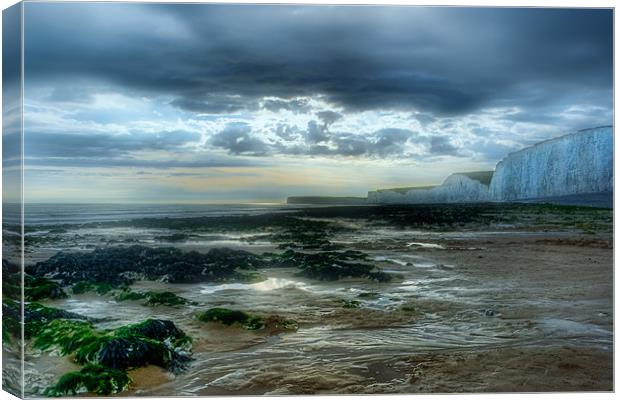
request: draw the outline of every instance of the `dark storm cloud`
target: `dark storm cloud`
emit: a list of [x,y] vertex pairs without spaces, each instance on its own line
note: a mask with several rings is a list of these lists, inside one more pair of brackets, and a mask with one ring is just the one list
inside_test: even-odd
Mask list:
[[[533,108],[537,102],[578,101],[581,93],[596,93],[597,105],[611,109],[613,15],[611,10],[553,9],[290,6],[86,3],[78,4],[26,3],[26,73],[31,80],[51,80],[72,76],[85,76],[122,86],[126,90],[147,95],[166,95],[172,98],[172,104],[187,111],[203,113],[232,113],[254,107],[266,96],[284,99],[318,95],[346,112],[379,109],[421,110],[434,116],[465,113],[495,105]],[[301,104],[273,101],[262,104],[269,109],[300,109]]]
[[233,123],[228,125],[225,129],[211,137],[208,143],[213,146],[225,149],[231,154],[236,155],[246,155],[259,156],[266,155],[268,149],[268,145],[258,138],[252,135],[252,131],[250,125],[239,123]]

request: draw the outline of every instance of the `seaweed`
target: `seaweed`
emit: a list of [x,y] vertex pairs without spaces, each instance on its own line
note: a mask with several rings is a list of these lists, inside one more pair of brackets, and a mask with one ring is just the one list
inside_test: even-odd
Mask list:
[[124,369],[139,367],[151,364],[163,367],[167,367],[173,356],[173,351],[162,342],[144,337],[140,335],[126,335],[118,336],[114,336],[101,338],[99,346],[87,346],[76,353],[76,361],[81,363],[85,361],[96,361],[100,364],[111,368]]
[[26,300],[31,301],[37,301],[45,299],[56,299],[68,297],[62,287],[57,283],[45,278],[39,277],[35,277],[28,275],[24,275],[24,295]]
[[221,323],[225,325],[232,325],[236,323],[244,324],[249,318],[250,320],[250,315],[242,311],[223,308],[212,308],[208,310],[197,315],[198,320],[205,322],[217,322]]
[[244,329],[253,330],[266,329],[272,332],[277,331],[296,330],[298,326],[296,321],[288,320],[283,317],[277,315],[273,315],[266,318],[249,314],[242,311],[223,308],[212,308],[197,315],[197,319],[204,322],[211,322],[220,323],[229,326],[236,324],[241,325]]
[[[97,331],[89,321],[57,319],[46,324],[37,330],[33,346],[42,350],[59,349],[62,355],[73,355],[73,360],[78,364],[91,364],[112,370],[122,370],[149,365],[158,365],[174,372],[182,370],[190,359],[188,351],[191,347],[191,339],[171,321],[151,319],[135,324],[124,326],[111,331]],[[71,375],[67,374],[51,389],[50,393],[66,394],[70,392],[75,393],[85,384],[80,374]]]
[[168,339],[173,339],[173,344],[180,344],[191,338],[188,336],[171,321],[167,320],[152,319],[148,319],[140,323],[125,326],[117,329],[116,332],[119,335],[140,335],[148,338],[162,341]]
[[56,397],[62,396],[73,395],[87,391],[95,394],[104,395],[120,392],[127,388],[131,381],[126,371],[107,367],[102,365],[94,364],[89,364],[79,371],[67,373],[60,377],[56,384],[47,388],[43,394]]
[[216,282],[247,278],[246,274],[237,270],[253,270],[267,265],[262,258],[246,251],[223,248],[213,248],[206,254],[195,252],[184,252],[174,247],[154,248],[137,245],[126,247],[99,248],[87,253],[70,253],[60,252],[47,260],[28,267],[29,273],[38,276],[49,275],[67,285],[78,284],[77,291],[90,289],[90,285],[81,281],[97,284],[107,284],[113,287],[128,286],[137,279],[160,280],[172,283]]
[[308,253],[297,252],[292,250],[289,250],[274,258],[275,263],[287,267],[296,266],[301,270],[297,275],[325,281],[332,281],[344,278],[364,278],[378,281],[379,282],[387,282],[391,280],[391,276],[380,269],[373,265],[361,261],[367,261],[367,255],[358,251],[348,250],[343,252],[329,251],[331,252]]
[[147,297],[147,293],[143,292],[137,292],[129,290],[123,290],[115,295],[114,299],[117,301],[124,301],[141,300]]
[[[25,300],[30,301],[37,301],[45,299],[55,299],[68,297],[67,295],[59,284],[47,278],[39,276],[32,276],[24,273],[23,278]],[[2,293],[4,297],[16,299],[21,298],[22,294],[22,279],[21,268],[16,264],[12,263],[4,259],[2,261]]]
[[[45,325],[52,321],[60,319],[75,320],[90,320],[87,317],[74,313],[63,310],[45,306],[38,303],[33,302],[25,304],[24,309],[24,333],[26,338],[30,338],[36,336]],[[13,310],[11,311],[19,313],[19,310]]]
[[73,294],[81,294],[93,291],[100,295],[104,295],[108,293],[115,287],[109,283],[105,282],[96,282],[84,280],[76,283],[72,285],[71,289]]
[[91,323],[87,321],[58,319],[50,322],[39,330],[33,344],[34,347],[43,350],[47,350],[56,346],[60,348],[62,355],[70,354],[97,341],[101,335],[96,333]]
[[116,301],[139,300],[146,299],[144,305],[149,306],[163,305],[168,306],[174,306],[190,304],[190,301],[183,297],[179,296],[172,292],[167,291],[163,292],[150,291],[144,292],[136,292],[129,290],[123,290],[114,297]]
[[145,304],[150,306],[161,305],[171,306],[184,305],[189,303],[188,300],[171,292],[147,292],[146,295],[147,300]]

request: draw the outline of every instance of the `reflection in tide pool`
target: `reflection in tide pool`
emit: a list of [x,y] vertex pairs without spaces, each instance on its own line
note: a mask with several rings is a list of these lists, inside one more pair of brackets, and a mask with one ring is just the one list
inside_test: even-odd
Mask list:
[[256,283],[249,284],[235,283],[228,284],[208,285],[202,286],[200,292],[203,294],[209,294],[225,290],[245,290],[268,291],[285,288],[296,288],[304,290],[307,288],[307,285],[301,282],[290,280],[291,279],[271,277],[263,281]]

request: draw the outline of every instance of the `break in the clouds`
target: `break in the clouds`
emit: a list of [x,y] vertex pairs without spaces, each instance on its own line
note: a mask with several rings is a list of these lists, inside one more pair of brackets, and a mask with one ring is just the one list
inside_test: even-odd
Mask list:
[[[357,194],[382,186],[436,183],[455,170],[491,168],[506,152],[573,130],[612,123],[613,12],[605,9],[477,8],[370,6],[221,5],[100,3],[25,3],[25,154],[34,167],[32,174],[61,166],[70,174],[80,174],[79,167],[113,170],[117,168],[171,170],[165,178],[190,190],[192,200],[206,198],[212,190],[213,168],[252,168],[274,187],[273,196],[292,190],[313,193]],[[142,174],[130,178],[154,188],[156,177],[144,183]],[[230,193],[249,193],[245,179],[243,189],[230,189]],[[290,181],[273,172],[288,170]],[[304,164],[316,169],[309,180]],[[224,178],[231,170],[217,172]]]

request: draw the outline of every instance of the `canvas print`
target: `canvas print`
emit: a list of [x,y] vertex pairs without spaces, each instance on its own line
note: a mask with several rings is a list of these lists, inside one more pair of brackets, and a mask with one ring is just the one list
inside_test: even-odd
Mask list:
[[288,395],[547,392],[611,392],[613,383],[613,8],[440,7],[369,5],[45,2],[22,2],[3,11],[3,157],[2,296],[3,390],[21,397]]

